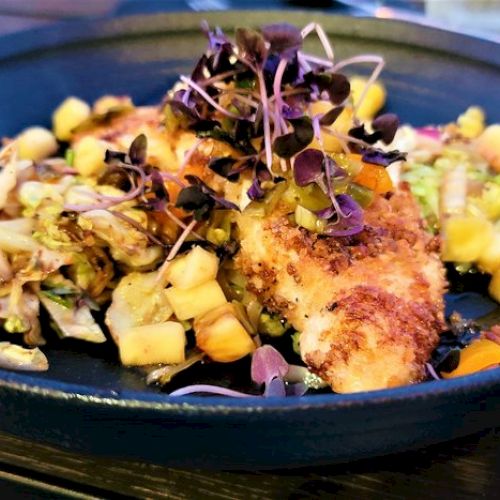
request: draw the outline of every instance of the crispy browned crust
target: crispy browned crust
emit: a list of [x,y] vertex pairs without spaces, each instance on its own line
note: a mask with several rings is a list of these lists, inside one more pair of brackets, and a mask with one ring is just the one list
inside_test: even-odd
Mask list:
[[[277,213],[265,220],[242,216],[240,224],[242,235],[241,250],[236,263],[248,279],[248,286],[268,308],[283,315],[301,332],[302,356],[311,369],[330,382],[333,388],[340,392],[386,387],[413,382],[422,378],[424,365],[434,347],[443,328],[443,294],[445,287],[444,272],[437,253],[439,243],[426,232],[416,204],[407,187],[403,186],[396,194],[385,198],[381,197],[365,212],[365,231],[356,236],[341,238],[322,237],[291,225],[286,217]],[[381,361],[393,364],[382,371]]]

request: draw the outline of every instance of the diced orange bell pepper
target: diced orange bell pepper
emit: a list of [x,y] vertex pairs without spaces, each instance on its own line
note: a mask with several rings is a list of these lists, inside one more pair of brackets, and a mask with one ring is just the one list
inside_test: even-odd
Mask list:
[[488,339],[483,338],[474,341],[460,352],[460,359],[459,364],[456,369],[449,373],[441,372],[442,378],[453,378],[474,373],[495,365],[500,364],[500,344]]
[[[393,187],[392,181],[386,169],[379,165],[363,162],[362,163],[362,167],[360,171],[353,180],[358,184],[362,185],[370,189],[379,194],[383,194],[391,190]],[[352,154],[348,157],[355,161],[360,161],[362,155]]]

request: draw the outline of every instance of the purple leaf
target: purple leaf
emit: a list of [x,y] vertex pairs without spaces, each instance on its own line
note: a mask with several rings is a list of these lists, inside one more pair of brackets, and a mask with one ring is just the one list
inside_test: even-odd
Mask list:
[[275,378],[266,383],[266,384],[263,396],[266,397],[286,397],[287,393],[286,394],[286,389],[284,381],[280,378]]
[[329,87],[327,90],[330,100],[333,104],[341,104],[349,96],[350,92],[350,83],[346,76],[339,73],[331,74],[331,82]]
[[257,176],[255,177],[250,187],[247,191],[247,194],[250,199],[254,201],[261,199],[265,196],[265,191],[262,189],[260,181]]
[[296,27],[287,23],[279,23],[265,26],[261,29],[265,40],[270,43],[270,51],[278,54],[282,57],[288,59],[292,58],[302,46],[303,38],[302,40],[301,31]]
[[324,154],[319,150],[310,148],[312,149],[307,149],[299,153],[294,160],[294,179],[296,184],[301,187],[305,186],[320,179],[323,175]]
[[283,158],[290,158],[309,145],[314,137],[314,132],[312,122],[309,117],[304,116],[297,119],[289,120],[295,130],[291,133],[285,134],[276,138],[273,144],[273,151],[279,156]]
[[235,35],[236,43],[240,51],[241,57],[246,60],[249,64],[257,69],[261,69],[265,63],[268,53],[263,35],[259,32],[253,29],[243,28],[238,28]]
[[340,115],[344,109],[344,106],[339,106],[333,108],[321,117],[319,121],[320,125],[327,126],[329,126],[333,124],[337,119]]
[[368,144],[373,144],[377,142],[377,141],[381,139],[382,135],[380,131],[376,131],[370,135],[365,129],[365,127],[362,123],[361,125],[351,128],[348,133],[353,138],[361,140]]
[[269,345],[264,345],[256,349],[252,357],[251,372],[251,377],[254,382],[258,384],[269,384],[273,379],[285,377],[289,368],[288,364],[280,353],[273,347]]
[[398,161],[402,161],[406,159],[406,153],[399,152],[398,150],[388,151],[384,151],[376,149],[368,149],[363,152],[362,161],[368,163],[370,163],[386,167],[392,163]]
[[373,130],[380,133],[380,139],[386,144],[390,144],[393,140],[399,126],[399,121],[398,116],[392,113],[388,113],[379,116],[372,122],[372,126]]
[[131,144],[129,150],[129,156],[130,160],[133,165],[144,165],[146,160],[147,148],[147,137],[143,134],[141,134],[135,138]]
[[233,171],[233,167],[237,160],[233,158],[229,157],[216,157],[209,160],[208,166],[212,171],[225,178],[231,182],[236,182],[239,177],[239,173]]

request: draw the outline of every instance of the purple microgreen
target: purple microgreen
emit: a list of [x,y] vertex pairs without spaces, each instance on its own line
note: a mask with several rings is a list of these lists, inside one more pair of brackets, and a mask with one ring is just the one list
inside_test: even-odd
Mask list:
[[314,132],[311,119],[308,117],[304,116],[297,119],[289,120],[294,129],[292,133],[285,134],[276,138],[273,144],[273,151],[279,156],[283,158],[290,158],[302,150],[310,144],[314,137]]
[[312,91],[314,92],[316,88],[319,94],[326,92],[330,101],[335,105],[343,103],[350,93],[350,82],[345,75],[338,73],[332,73],[322,72],[320,73],[310,72],[304,75],[304,84],[309,85]]
[[286,375],[289,369],[289,365],[280,353],[273,347],[269,345],[264,345],[255,350],[252,357],[251,370],[251,379],[257,384],[269,384],[273,379],[278,378],[283,379]]
[[287,120],[300,118],[303,114],[303,110],[297,106],[291,106],[286,103],[284,103],[282,109],[282,114],[283,118],[287,119]]
[[392,113],[388,113],[379,116],[372,122],[372,126],[373,130],[380,133],[380,139],[386,144],[390,144],[393,140],[399,126],[399,121],[398,116]]
[[266,60],[268,53],[265,40],[262,34],[257,30],[246,28],[239,28],[236,30],[235,37],[236,43],[240,52],[240,56],[252,67],[257,70],[262,68]]
[[147,138],[145,134],[141,134],[134,139],[129,148],[129,153],[128,153],[131,163],[138,166],[144,165],[146,160],[147,150]]
[[357,140],[362,141],[368,144],[374,144],[381,139],[381,131],[376,131],[370,134],[366,131],[363,123],[350,129],[348,135]]
[[248,397],[250,398],[261,397],[259,396],[245,393],[226,388],[213,385],[203,384],[195,384],[193,385],[185,386],[170,393],[169,395],[175,397],[199,393],[212,394],[231,397],[244,398]]
[[117,151],[109,150],[108,148],[105,153],[105,160],[104,158],[105,163],[109,164],[119,162],[117,163],[122,163],[126,161],[126,153]]
[[306,149],[298,154],[295,158],[294,163],[294,179],[296,184],[301,187],[306,186],[314,182],[317,182],[324,174],[323,168],[324,154],[320,151],[316,149]]
[[198,113],[192,108],[182,102],[182,100],[171,99],[166,101],[166,105],[170,106],[170,107],[175,117],[181,121],[182,121],[182,125],[186,128],[190,127],[197,123],[200,119]]
[[275,378],[266,383],[264,392],[263,397],[286,397],[287,394],[286,391],[285,383],[282,378]]
[[207,76],[206,72],[208,72],[207,63],[208,63],[208,59],[207,55],[203,54],[195,66],[191,74],[191,78],[193,81],[198,83],[204,81]]
[[233,158],[229,157],[217,157],[211,159],[208,164],[209,168],[216,173],[231,182],[236,182],[239,178],[239,173],[233,171],[233,167],[237,160]]
[[287,23],[281,23],[264,26],[262,29],[263,38],[270,44],[270,52],[276,53],[281,57],[290,60],[302,46],[303,39],[302,41],[301,31],[296,27]]
[[344,106],[338,106],[333,108],[322,116],[319,120],[319,124],[323,126],[329,126],[333,124],[344,110]]
[[256,177],[255,177],[250,187],[247,191],[247,195],[251,200],[255,201],[261,199],[265,196],[265,191],[262,189],[260,180]]
[[384,151],[377,149],[367,149],[362,152],[362,162],[370,163],[386,167],[393,163],[397,161],[404,161],[406,158],[406,153],[403,153],[397,150],[389,151]]
[[210,30],[209,23],[205,20],[203,20],[200,26],[203,33],[207,36],[209,45],[209,51],[216,51],[220,49],[223,45],[229,42],[228,38],[226,36],[223,32],[220,27],[217,26],[214,31]]
[[191,185],[184,188],[180,191],[176,203],[176,207],[181,208],[187,211],[192,211],[196,221],[205,220],[209,215],[212,209],[217,208],[225,208],[239,211],[238,206],[220,196],[212,189],[208,186],[198,177],[191,175],[186,175],[185,177]]
[[267,181],[271,181],[272,179],[272,175],[269,171],[266,166],[263,162],[260,161],[256,163],[255,168],[255,173],[257,178],[262,182]]
[[364,229],[363,218],[363,210],[355,200],[350,196],[346,194],[340,194],[335,197],[336,205],[337,205],[336,214],[337,220],[327,225],[324,231],[324,234],[337,237],[350,236],[360,233]]

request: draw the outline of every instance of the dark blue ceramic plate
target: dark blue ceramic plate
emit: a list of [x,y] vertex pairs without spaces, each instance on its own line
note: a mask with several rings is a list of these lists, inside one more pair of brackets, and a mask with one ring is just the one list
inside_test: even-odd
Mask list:
[[[0,430],[30,439],[43,441],[93,454],[140,459],[169,465],[221,468],[257,468],[339,462],[398,451],[442,441],[498,424],[497,417],[500,404],[500,369],[454,380],[424,383],[409,387],[352,395],[320,394],[297,399],[233,400],[216,397],[172,399],[154,389],[146,388],[139,373],[119,367],[113,348],[91,348],[57,341],[47,352],[52,367],[47,373],[31,375],[0,371]],[[500,121],[500,50],[497,44],[397,21],[344,18],[311,13],[263,12],[159,15],[70,25],[0,38],[0,135],[14,134],[28,124],[46,124],[53,108],[70,93],[91,101],[104,93],[131,94],[137,104],[157,102],[181,72],[188,72],[205,43],[197,28],[203,17],[229,31],[237,25],[258,25],[286,20],[301,26],[314,19],[320,21],[335,42],[337,53],[341,58],[362,52],[382,53],[388,62],[383,78],[389,89],[389,108],[416,125],[451,121],[470,104],[483,105],[492,121]],[[469,316],[483,316],[497,307],[478,293],[450,297],[449,308],[459,308]],[[226,374],[223,382],[241,386],[248,375],[246,365],[230,379]],[[474,291],[481,292],[485,288],[479,284]],[[206,376],[221,376],[213,371]]]

